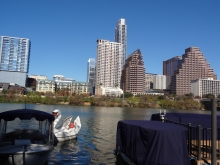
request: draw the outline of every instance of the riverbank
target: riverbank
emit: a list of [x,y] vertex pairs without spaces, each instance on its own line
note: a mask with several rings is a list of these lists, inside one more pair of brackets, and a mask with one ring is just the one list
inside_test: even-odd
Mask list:
[[17,95],[10,93],[6,94],[1,94],[0,97],[0,102],[5,103],[30,103],[35,104],[58,105],[67,105],[90,106],[94,106],[117,107],[132,107],[137,108],[135,107],[144,108],[152,108],[169,109],[192,110],[204,110],[204,105],[202,104],[197,100],[195,100],[189,97],[185,96],[180,97],[180,96],[173,98],[174,97],[171,98],[163,96],[151,95],[131,96],[123,98],[121,97],[114,97],[106,96],[94,97],[86,95],[61,96],[53,95],[55,94],[48,93],[42,96],[41,94],[37,93],[29,93],[26,95]]

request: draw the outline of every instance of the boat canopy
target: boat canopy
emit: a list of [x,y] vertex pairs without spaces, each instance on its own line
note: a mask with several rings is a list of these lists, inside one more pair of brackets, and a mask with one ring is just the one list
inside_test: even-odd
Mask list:
[[136,164],[141,165],[147,165],[145,164],[154,165],[174,165],[172,164],[184,165],[189,164],[189,158],[187,146],[187,141],[188,133],[187,128],[179,125],[157,121],[135,120],[123,120],[118,122],[117,128],[116,145],[116,150],[118,153],[122,153],[126,155],[130,160]]
[[55,120],[54,116],[52,114],[38,110],[28,109],[16,109],[18,110],[13,110],[7,111],[0,113],[0,119],[4,119],[6,121],[11,121],[16,119],[14,118],[19,118],[21,120],[31,120],[29,119],[34,118],[38,121],[43,121],[47,119],[48,119],[50,123],[51,122]]

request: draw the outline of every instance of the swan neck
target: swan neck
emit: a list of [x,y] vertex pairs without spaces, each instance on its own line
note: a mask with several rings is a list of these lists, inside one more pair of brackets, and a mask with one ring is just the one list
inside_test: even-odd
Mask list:
[[61,115],[59,115],[54,121],[54,128],[60,120],[61,119]]

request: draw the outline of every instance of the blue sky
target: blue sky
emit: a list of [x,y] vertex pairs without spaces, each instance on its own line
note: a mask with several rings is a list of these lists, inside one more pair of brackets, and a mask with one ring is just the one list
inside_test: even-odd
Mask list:
[[114,41],[114,32],[117,21],[121,18],[125,18],[127,25],[127,56],[139,48],[143,56],[147,73],[151,73],[162,74],[162,62],[175,56],[184,54],[185,49],[191,46],[199,47],[204,56],[210,64],[211,68],[213,68],[219,79],[220,73],[220,0],[115,0],[1,0],[0,7],[0,36],[9,36],[25,38],[29,38],[32,42],[29,71],[29,75],[33,74],[40,75],[46,75],[50,80],[55,75],[59,74],[79,81],[86,81],[87,71],[87,59],[96,57],[96,39],[104,39]]

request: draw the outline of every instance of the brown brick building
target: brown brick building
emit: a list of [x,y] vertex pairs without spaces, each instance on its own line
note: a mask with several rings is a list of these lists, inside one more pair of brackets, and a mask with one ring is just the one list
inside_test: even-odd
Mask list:
[[213,73],[213,69],[211,67],[210,69],[210,64],[206,61],[205,57],[204,57],[202,52],[200,52],[200,48],[196,47],[190,47],[186,49],[185,50],[185,54],[182,55],[182,59],[175,72],[171,79],[171,93],[174,94],[179,95],[183,95],[191,93],[191,80],[200,79],[202,79],[213,78],[215,81],[217,78],[216,74]]
[[121,89],[125,92],[130,92],[134,94],[143,93],[145,93],[145,69],[144,64],[143,57],[140,50],[138,49],[135,51],[130,55],[128,57],[125,62],[124,68],[123,68],[122,72],[121,85]]

